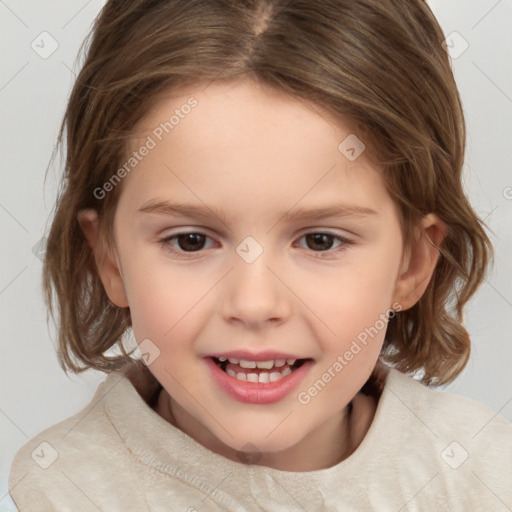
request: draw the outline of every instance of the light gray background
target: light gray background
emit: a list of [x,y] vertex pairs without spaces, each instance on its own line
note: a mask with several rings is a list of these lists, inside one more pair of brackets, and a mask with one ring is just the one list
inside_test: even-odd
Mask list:
[[[1,133],[1,171],[0,206],[2,258],[0,268],[0,315],[1,322],[0,387],[0,510],[14,510],[7,496],[7,477],[13,456],[20,447],[40,431],[76,413],[89,402],[98,384],[106,374],[90,371],[78,376],[67,377],[58,365],[54,349],[53,327],[48,332],[41,292],[41,261],[32,250],[48,229],[47,220],[54,203],[59,167],[51,169],[43,191],[43,179],[77,67],[75,61],[78,49],[105,0],[58,0],[39,2],[32,0],[0,0],[1,73],[0,79]],[[512,342],[509,324],[512,313],[512,185],[512,58],[512,0],[429,0],[447,36],[456,30],[460,36],[447,37],[458,54],[468,42],[468,49],[452,60],[464,105],[468,127],[468,150],[465,171],[467,190],[476,209],[490,226],[496,250],[496,262],[493,271],[467,309],[466,324],[472,336],[473,348],[471,360],[461,376],[445,389],[483,402],[512,421]],[[57,41],[58,47],[52,55],[44,59],[30,47],[46,31]],[[50,47],[50,39],[45,39],[46,52]]]

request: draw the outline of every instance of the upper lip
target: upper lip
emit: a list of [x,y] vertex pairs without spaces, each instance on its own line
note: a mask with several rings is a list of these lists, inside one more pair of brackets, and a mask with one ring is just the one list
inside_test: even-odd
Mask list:
[[223,357],[228,358],[233,358],[241,360],[254,361],[286,360],[293,359],[297,360],[300,359],[308,359],[294,354],[268,350],[266,351],[256,353],[243,350],[234,350],[236,351],[224,352],[220,352],[208,355],[207,357],[212,357],[216,358]]

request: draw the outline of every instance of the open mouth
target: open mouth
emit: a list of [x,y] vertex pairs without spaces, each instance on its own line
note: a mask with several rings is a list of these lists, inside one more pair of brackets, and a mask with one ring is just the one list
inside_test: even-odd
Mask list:
[[232,377],[240,381],[244,381],[256,383],[270,383],[275,382],[289,375],[304,364],[309,359],[298,359],[258,361],[252,361],[221,357],[211,357],[218,367]]

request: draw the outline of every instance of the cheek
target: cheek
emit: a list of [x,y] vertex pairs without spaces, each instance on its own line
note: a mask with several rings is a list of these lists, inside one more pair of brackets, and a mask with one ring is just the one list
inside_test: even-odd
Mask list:
[[180,403],[186,403],[187,395],[183,389],[194,389],[195,384],[201,376],[197,369],[195,347],[194,342],[204,327],[206,299],[200,300],[207,291],[206,287],[192,282],[187,286],[175,271],[169,274],[155,266],[150,270],[138,276],[132,283],[132,291],[135,298],[130,306],[134,336],[138,343],[141,352],[149,350],[151,359],[150,369],[153,374]]
[[391,308],[396,274],[401,256],[401,239],[399,233],[391,233],[386,240],[347,254],[339,267],[321,271],[315,279],[309,279],[299,292],[304,297],[309,309],[314,313],[309,323],[315,330],[312,334],[318,341],[322,354],[320,364],[322,372],[330,371],[336,375],[335,382],[326,395],[344,393],[345,398],[356,392],[369,376],[381,351],[387,328],[387,317]]
[[136,253],[132,253],[132,264],[127,265],[125,272],[128,298],[134,333],[137,340],[148,338],[152,339],[164,349],[169,344],[170,340],[178,335],[181,339],[185,339],[182,331],[196,322],[196,326],[200,323],[197,318],[207,294],[215,282],[214,276],[192,277],[190,273],[173,264],[166,264],[165,260],[154,261],[150,264],[140,265],[140,261],[148,262],[150,259],[141,254],[139,258]]
[[303,286],[296,288],[314,314],[318,316],[329,328],[325,332],[344,338],[356,335],[359,331],[374,324],[391,306],[395,282],[395,275],[400,259],[400,252],[390,244],[380,247],[369,247],[364,250],[355,251],[346,257],[339,266],[321,270],[317,273],[315,278],[302,279]]
[[313,334],[321,348],[318,371],[312,380],[302,387],[297,397],[300,404],[306,404],[310,414],[319,418],[328,417],[325,403],[347,403],[361,388],[370,376],[381,351],[387,328],[387,316],[390,310],[394,286],[394,271],[401,255],[392,247],[379,252],[381,261],[370,252],[366,255],[359,255],[352,262],[323,278],[316,284],[324,286],[309,289],[309,307],[314,313],[316,317],[308,324],[316,330]]

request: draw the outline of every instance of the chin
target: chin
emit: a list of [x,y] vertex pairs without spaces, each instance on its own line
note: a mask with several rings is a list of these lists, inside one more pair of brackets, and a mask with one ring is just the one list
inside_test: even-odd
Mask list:
[[257,455],[263,453],[277,453],[291,448],[303,439],[296,431],[294,436],[284,430],[281,432],[272,432],[272,429],[256,429],[253,423],[250,429],[240,429],[235,432],[231,431],[232,437],[223,433],[222,438],[218,438],[222,443],[236,452],[240,452]]

